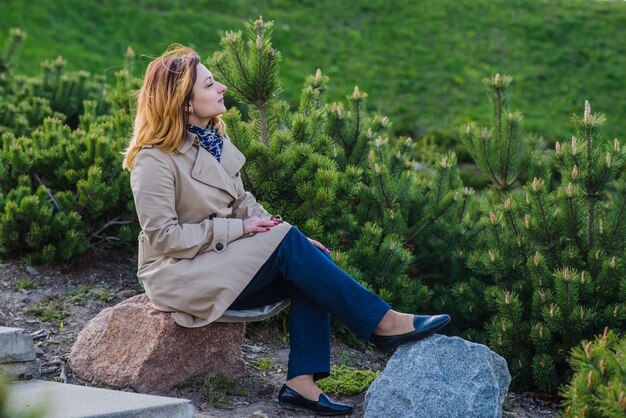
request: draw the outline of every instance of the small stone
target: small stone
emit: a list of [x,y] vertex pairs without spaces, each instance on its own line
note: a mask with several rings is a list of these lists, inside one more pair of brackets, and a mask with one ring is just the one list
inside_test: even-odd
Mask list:
[[44,329],[41,329],[37,331],[30,334],[33,339],[35,340],[39,339],[46,338],[49,336],[50,332]]
[[289,361],[289,356],[290,350],[288,349],[279,349],[281,350],[276,350],[273,354],[273,359],[278,363],[286,365]]
[[372,384],[367,391],[364,404],[365,418],[406,418],[410,417],[439,418],[464,417],[502,417],[502,407],[511,379],[505,359],[493,352],[487,346],[466,341],[458,337],[449,337],[436,334],[422,340],[400,346],[388,362],[383,372]]
[[33,276],[39,276],[40,274],[40,272],[35,268],[31,266],[27,265],[25,268],[28,273]]
[[256,345],[248,344],[243,344],[242,348],[247,351],[253,353],[258,353],[267,351],[268,350],[264,347]]

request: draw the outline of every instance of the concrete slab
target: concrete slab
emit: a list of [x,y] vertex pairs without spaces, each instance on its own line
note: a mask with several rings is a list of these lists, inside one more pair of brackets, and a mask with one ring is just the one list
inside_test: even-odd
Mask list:
[[19,380],[36,378],[40,377],[41,363],[37,358],[36,360],[19,362],[9,363],[0,363],[0,370],[12,377]]
[[10,363],[24,361],[30,361],[35,359],[35,354],[32,337],[24,329],[18,328],[4,327],[0,326],[0,363]]
[[195,416],[195,410],[190,400],[132,393],[38,380],[29,381],[10,385],[7,408],[8,416],[12,416],[35,410],[45,410],[43,418],[172,418],[191,418]]

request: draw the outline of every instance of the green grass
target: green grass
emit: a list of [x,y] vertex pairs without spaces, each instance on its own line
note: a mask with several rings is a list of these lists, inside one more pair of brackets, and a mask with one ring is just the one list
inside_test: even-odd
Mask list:
[[194,46],[205,58],[219,48],[219,34],[227,30],[239,30],[243,22],[261,15],[267,20],[275,20],[274,46],[283,52],[282,77],[286,97],[293,103],[297,100],[303,79],[318,68],[331,77],[331,98],[337,100],[351,92],[356,84],[370,95],[370,104],[391,117],[396,130],[416,137],[437,128],[449,131],[471,119],[485,120],[489,111],[481,80],[498,72],[512,74],[516,80],[512,106],[526,114],[526,126],[553,141],[571,136],[570,114],[582,112],[584,100],[589,99],[594,109],[608,116],[608,136],[623,136],[626,125],[625,77],[626,73],[626,3],[621,1],[559,0],[450,0],[430,1],[372,0],[355,2],[266,0],[260,1],[233,0],[228,2],[201,0],[192,3],[169,0],[141,0],[137,1],[39,0],[4,0],[0,5],[0,43],[8,36],[8,27],[21,27],[29,34],[16,67],[20,73],[36,74],[42,60],[65,56],[70,69],[85,69],[112,77],[114,69],[122,63],[127,46],[131,44],[137,54],[136,74],[141,74],[149,57],[159,55],[169,43],[178,42]]
[[36,280],[32,280],[20,278],[17,278],[14,283],[13,287],[14,291],[19,291],[29,289],[33,289],[38,287],[42,285],[42,284],[37,282]]
[[116,297],[109,289],[100,287],[94,287],[86,285],[79,285],[77,288],[67,293],[62,297],[67,302],[82,306],[86,304],[87,299],[91,299],[107,303],[115,299]]
[[28,313],[37,317],[42,321],[47,322],[54,322],[61,323],[65,318],[71,314],[71,313],[65,310],[61,302],[57,298],[44,299],[41,301],[36,303],[28,309]]
[[176,386],[177,389],[181,389],[193,387],[198,389],[206,401],[210,403],[213,407],[224,409],[233,409],[233,401],[231,397],[236,396],[247,397],[249,393],[247,388],[236,381],[229,378],[219,373],[207,373],[209,374],[196,375],[185,382]]
[[269,371],[273,370],[274,367],[272,363],[271,358],[270,356],[265,356],[260,358],[254,362],[261,370],[265,371]]

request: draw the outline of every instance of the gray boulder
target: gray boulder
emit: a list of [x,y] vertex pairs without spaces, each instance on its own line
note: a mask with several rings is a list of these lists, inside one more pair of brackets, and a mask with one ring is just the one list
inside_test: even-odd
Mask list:
[[478,417],[485,418],[502,416],[502,407],[511,379],[505,359],[493,352],[485,345],[469,342],[458,337],[450,337],[436,334],[423,340],[400,346],[393,355],[379,378],[375,380],[366,393],[364,406],[366,418],[395,418],[422,417],[427,418]]

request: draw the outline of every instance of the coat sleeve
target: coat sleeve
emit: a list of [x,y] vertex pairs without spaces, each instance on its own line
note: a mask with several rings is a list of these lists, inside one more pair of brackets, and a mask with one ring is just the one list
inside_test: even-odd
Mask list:
[[161,151],[154,149],[141,151],[137,154],[131,174],[131,185],[140,225],[149,245],[162,255],[175,258],[193,258],[199,253],[213,250],[219,253],[226,249],[227,244],[243,236],[243,220],[233,218],[207,218],[198,223],[180,223],[176,212],[175,197],[175,178],[174,171],[163,156]]

